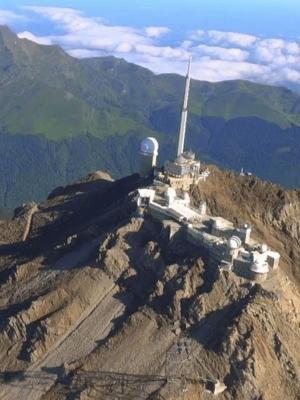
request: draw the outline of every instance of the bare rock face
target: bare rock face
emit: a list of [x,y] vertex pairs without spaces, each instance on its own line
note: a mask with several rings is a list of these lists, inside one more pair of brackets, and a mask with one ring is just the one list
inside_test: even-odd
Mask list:
[[4,400],[123,399],[211,399],[214,392],[219,399],[237,399],[292,400],[300,398],[300,330],[298,273],[299,269],[299,192],[287,191],[252,177],[240,177],[213,169],[210,179],[199,187],[193,187],[191,193],[195,205],[205,198],[212,213],[224,216],[236,222],[251,222],[256,227],[255,235],[283,253],[283,265],[270,278],[259,284],[237,276],[232,272],[220,271],[203,257],[200,250],[177,235],[167,241],[166,224],[146,215],[142,218],[136,214],[134,198],[135,190],[148,184],[135,175],[116,181],[99,172],[89,175],[86,179],[52,193],[44,203],[20,209],[12,221],[0,221],[0,398]]
[[209,179],[198,187],[194,186],[191,190],[192,197],[195,205],[199,205],[202,200],[206,201],[210,212],[214,215],[220,215],[232,221],[240,224],[246,222],[252,224],[257,237],[262,241],[277,249],[283,255],[282,267],[290,276],[300,282],[300,270],[299,266],[300,252],[300,190],[284,190],[277,185],[263,181],[253,176],[240,176],[228,171],[221,171],[215,167],[211,167],[211,174]]

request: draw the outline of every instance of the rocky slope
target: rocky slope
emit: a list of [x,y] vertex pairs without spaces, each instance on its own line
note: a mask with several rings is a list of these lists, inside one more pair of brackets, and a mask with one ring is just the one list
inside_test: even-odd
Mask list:
[[165,241],[162,224],[149,217],[141,218],[135,213],[134,190],[149,183],[134,175],[114,182],[104,173],[96,173],[70,186],[54,190],[46,201],[38,205],[29,204],[16,210],[14,220],[0,223],[0,321],[0,398],[4,400],[131,399],[211,399],[215,379],[228,387],[217,398],[232,399],[296,400],[300,398],[300,334],[299,253],[299,191],[286,191],[251,177],[238,177],[215,168],[207,182],[191,189],[194,203],[205,197],[212,213],[255,223],[257,236],[284,252],[282,268],[262,284],[254,284],[227,272],[215,270],[197,248],[178,240]]

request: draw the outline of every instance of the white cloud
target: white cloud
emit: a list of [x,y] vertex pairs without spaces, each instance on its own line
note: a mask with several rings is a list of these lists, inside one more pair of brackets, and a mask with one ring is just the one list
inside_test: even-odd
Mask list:
[[272,50],[267,47],[260,45],[254,49],[254,57],[258,62],[265,63],[272,63],[273,59],[274,59],[274,53]]
[[122,53],[129,53],[133,50],[133,46],[128,42],[122,42],[121,44],[116,47],[116,51]]
[[58,28],[64,30],[64,34],[57,36],[51,36],[52,43],[57,43],[67,47],[83,47],[91,49],[100,49],[109,51],[113,51],[124,43],[128,45],[134,46],[138,44],[149,44],[149,38],[137,29],[131,27],[121,26],[113,26],[106,24],[97,18],[85,17],[80,11],[70,8],[32,6],[25,9],[32,11],[52,21],[57,24]]
[[[31,6],[25,9],[39,14],[43,17],[51,20],[66,32],[61,35],[46,37],[38,37],[36,41],[40,43],[44,42],[46,43],[59,44],[67,50],[74,56],[84,57],[84,55],[111,53],[118,55],[128,54],[129,58],[133,54],[140,54],[141,57],[147,56],[171,58],[188,58],[189,54],[183,48],[173,48],[169,46],[159,46],[154,43],[154,39],[170,31],[165,27],[148,27],[143,30],[139,30],[131,27],[123,26],[113,26],[103,22],[103,20],[84,16],[80,11],[70,8]],[[26,36],[30,37],[27,31]],[[24,36],[23,32],[20,37]]]
[[297,42],[285,40],[281,38],[262,38],[246,34],[233,32],[211,31],[198,30],[190,34],[189,41],[185,41],[185,47],[202,58],[201,68],[208,68],[202,73],[211,76],[212,80],[233,79],[248,79],[267,83],[300,82],[300,47]]
[[34,42],[39,44],[46,45],[51,45],[52,43],[52,41],[50,37],[42,37],[35,35],[30,32],[26,31],[19,33],[18,36],[21,39],[26,39]]
[[1,10],[0,8],[0,24],[3,25],[7,24],[11,24],[18,21],[26,20],[26,17],[22,15],[20,15],[8,10]]
[[77,58],[92,58],[100,56],[104,54],[100,51],[98,50],[93,50],[78,48],[80,49],[73,49],[69,51],[69,54],[74,57]]
[[173,48],[169,46],[165,47],[161,47],[152,45],[148,45],[140,44],[136,46],[136,50],[138,54],[143,54],[155,57],[172,58],[180,59],[184,60],[188,58],[189,54],[186,50],[179,48]]
[[271,38],[270,39],[266,39],[261,42],[263,45],[275,50],[276,49],[281,50],[285,48],[286,43],[283,39]]
[[300,83],[300,72],[289,68],[285,68],[283,71],[283,78],[289,81],[296,83]]
[[300,46],[295,42],[291,42],[286,44],[286,50],[288,54],[299,54],[300,52]]
[[36,36],[29,32],[24,32],[18,35],[42,44],[59,44],[74,57],[83,58],[111,54],[151,69],[156,73],[169,72],[185,74],[188,56],[193,55],[193,77],[199,79],[213,81],[236,79],[247,79],[259,82],[270,83],[296,82],[300,83],[300,44],[296,41],[285,40],[281,38],[265,38],[238,32],[226,32],[215,30],[199,30],[189,33],[179,46],[160,45],[160,37],[170,31],[167,27],[152,26],[139,29],[127,26],[112,25],[100,18],[87,17],[80,11],[70,8],[34,6],[25,9],[53,22],[59,34],[44,37]]
[[210,46],[203,44],[199,45],[198,45],[197,49],[199,50],[199,55],[205,55],[210,57],[214,59],[218,59],[228,61],[243,61],[247,59],[249,55],[250,54],[246,51],[236,48],[225,48],[217,46]]
[[244,79],[257,80],[257,78],[264,75],[268,72],[267,67],[248,62],[233,62],[221,60],[205,59],[194,62],[195,78],[203,80],[213,81],[217,81],[239,79]]
[[205,30],[197,30],[190,35],[193,40],[203,40],[212,44],[221,44],[234,46],[241,47],[250,47],[255,43],[257,39],[255,36],[241,33],[233,32],[227,32],[215,30],[203,31]]
[[161,36],[166,34],[166,33],[170,32],[170,29],[166,27],[159,27],[153,26],[151,27],[147,27],[145,30],[147,36],[153,38],[157,38]]

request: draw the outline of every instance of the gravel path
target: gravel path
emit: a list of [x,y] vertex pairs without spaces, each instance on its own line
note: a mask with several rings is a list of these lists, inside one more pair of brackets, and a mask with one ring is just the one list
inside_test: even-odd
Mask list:
[[38,210],[38,206],[36,205],[34,205],[29,211],[28,213],[26,226],[25,227],[22,239],[23,242],[26,241],[29,235],[31,229],[32,221],[34,215]]

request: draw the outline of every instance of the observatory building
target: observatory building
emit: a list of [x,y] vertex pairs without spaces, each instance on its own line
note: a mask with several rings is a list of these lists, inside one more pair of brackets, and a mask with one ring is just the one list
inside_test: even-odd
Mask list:
[[165,174],[166,174],[170,177],[179,178],[191,175],[195,176],[199,176],[200,172],[200,161],[195,160],[195,154],[190,151],[189,152],[185,152],[181,154],[173,161],[166,161],[164,165]]
[[157,158],[159,146],[158,142],[155,138],[151,137],[148,137],[142,141],[140,147],[140,169],[139,174],[143,177],[147,177],[152,175],[155,167],[156,167]]
[[161,221],[164,227],[166,233],[164,237],[170,240],[174,237],[179,237],[197,247],[210,260],[210,264],[216,266],[221,270],[231,271],[236,274],[252,280],[266,278],[268,273],[277,269],[280,258],[280,254],[268,248],[267,244],[262,244],[251,238],[251,233],[252,227],[247,224],[237,227],[230,221],[218,216],[211,216],[208,214],[204,203],[200,203],[198,208],[193,207],[190,203],[190,198],[187,192],[181,191],[177,191],[169,185],[161,186],[158,182],[149,189],[138,189],[137,194],[136,201],[140,216],[143,216],[145,212],[157,220]]

